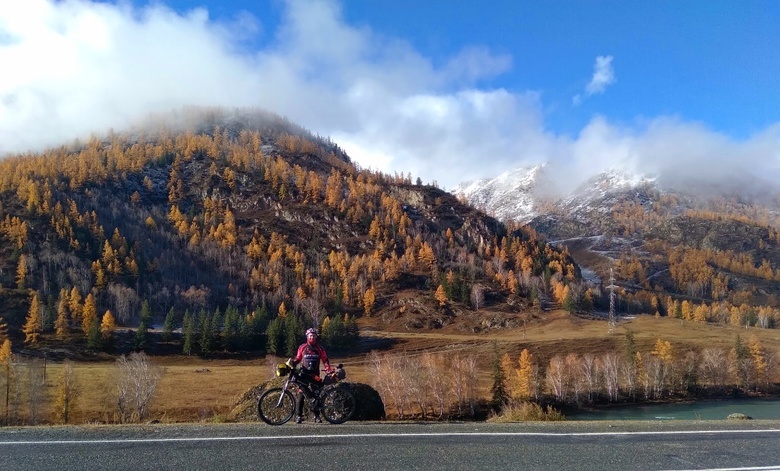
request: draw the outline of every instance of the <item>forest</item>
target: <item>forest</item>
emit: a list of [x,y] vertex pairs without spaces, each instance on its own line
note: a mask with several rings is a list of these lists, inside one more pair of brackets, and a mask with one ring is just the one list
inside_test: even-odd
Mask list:
[[62,343],[84,341],[89,349],[111,349],[114,329],[134,326],[138,333],[134,348],[148,347],[144,332],[153,325],[182,330],[182,352],[206,354],[214,350],[284,350],[284,337],[309,324],[343,331],[332,336],[349,339],[355,316],[371,316],[396,290],[413,288],[444,310],[450,303],[475,309],[513,297],[530,305],[561,284],[578,295],[585,291],[567,251],[554,249],[526,228],[508,228],[433,186],[411,181],[411,176],[382,174],[357,168],[333,142],[310,134],[278,116],[246,113],[230,121],[215,110],[199,118],[197,129],[173,131],[166,128],[132,134],[114,134],[32,155],[11,156],[0,161],[0,231],[3,249],[0,258],[4,323],[3,340],[16,340],[33,349],[43,338]]

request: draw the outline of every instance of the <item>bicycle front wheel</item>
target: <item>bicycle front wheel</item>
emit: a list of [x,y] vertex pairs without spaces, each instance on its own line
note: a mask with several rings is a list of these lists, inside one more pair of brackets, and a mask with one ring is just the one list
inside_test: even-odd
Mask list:
[[280,425],[285,423],[291,419],[294,413],[295,405],[294,397],[291,392],[278,388],[274,388],[266,391],[261,395],[258,401],[258,416],[266,423],[272,425]]
[[356,409],[356,402],[353,393],[349,390],[345,388],[334,388],[325,391],[322,401],[322,413],[326,420],[333,424],[340,424],[345,422],[352,417]]

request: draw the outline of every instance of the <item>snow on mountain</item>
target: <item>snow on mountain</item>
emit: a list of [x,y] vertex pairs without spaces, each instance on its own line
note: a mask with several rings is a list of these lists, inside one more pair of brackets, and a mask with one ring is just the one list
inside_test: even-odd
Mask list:
[[557,206],[573,216],[591,210],[596,207],[602,211],[610,211],[614,199],[613,196],[634,190],[636,190],[639,197],[639,191],[656,188],[656,178],[634,174],[618,169],[611,169],[594,176],[587,180],[570,194],[558,202]]
[[551,202],[559,210],[572,215],[587,213],[596,208],[603,211],[612,207],[608,204],[610,196],[628,191],[656,187],[656,178],[634,174],[618,169],[611,169],[591,177],[569,194],[556,201],[550,201],[548,196],[540,196],[545,177],[545,164],[531,167],[521,167],[504,173],[492,179],[485,179],[464,183],[455,187],[451,192],[456,195],[465,197],[468,202],[501,220],[512,219],[526,224],[542,213],[539,208],[544,204],[549,211]]
[[512,219],[523,222],[531,221],[537,214],[535,210],[536,199],[533,193],[543,171],[543,164],[531,167],[522,167],[504,173],[492,179],[484,179],[460,184],[450,191],[457,196],[463,196],[468,202],[500,220]]

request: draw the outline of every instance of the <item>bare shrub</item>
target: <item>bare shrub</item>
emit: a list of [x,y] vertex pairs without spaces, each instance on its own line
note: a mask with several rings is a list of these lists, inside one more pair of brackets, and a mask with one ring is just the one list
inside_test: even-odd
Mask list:
[[123,355],[117,360],[118,374],[118,405],[121,421],[126,422],[140,421],[144,419],[163,373],[162,369],[151,364],[146,354],[142,353],[132,353],[129,358]]

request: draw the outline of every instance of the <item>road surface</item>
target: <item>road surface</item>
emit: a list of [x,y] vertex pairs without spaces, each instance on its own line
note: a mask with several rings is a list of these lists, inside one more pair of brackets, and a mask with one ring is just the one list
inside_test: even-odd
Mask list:
[[241,424],[43,427],[0,427],[0,470],[192,470],[293,469],[369,471],[410,469],[433,470],[642,470],[747,469],[780,470],[780,421],[727,422],[723,421],[677,422],[645,422],[623,421],[495,424],[477,423],[405,423],[389,422],[286,425],[274,428],[261,423]]

